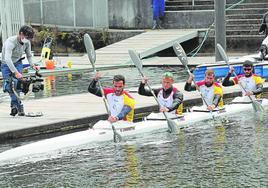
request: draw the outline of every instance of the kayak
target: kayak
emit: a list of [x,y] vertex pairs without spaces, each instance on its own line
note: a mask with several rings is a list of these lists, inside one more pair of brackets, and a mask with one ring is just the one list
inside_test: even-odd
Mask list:
[[[54,151],[61,151],[61,149],[70,148],[86,144],[93,143],[108,141],[113,142],[113,131],[109,122],[104,120],[100,120],[90,129],[83,131],[78,132],[56,137],[43,140],[28,144],[5,151],[0,154],[0,161],[10,161],[16,159],[30,158],[36,155],[40,155]],[[215,119],[220,119],[217,117],[226,116],[248,110],[253,110],[252,104],[244,97],[238,97],[233,100],[233,103],[227,105],[223,108],[215,110],[211,112],[207,110],[204,106],[196,106],[191,108],[190,112],[186,112],[179,116],[170,114],[169,118],[176,122],[178,131],[182,128],[188,127],[188,126],[197,122],[206,120]],[[142,121],[133,123],[121,121],[113,124],[119,134],[126,140],[130,136],[143,133],[151,132],[155,130],[167,130],[168,126],[163,114],[161,113],[153,113],[148,116]],[[263,107],[268,108],[268,99],[263,99],[258,101],[262,104]]]
[[[230,59],[230,62],[229,62],[234,68],[237,75],[242,74],[243,74],[243,63],[247,60],[251,60],[249,61],[253,62],[254,70],[255,74],[263,78],[268,78],[268,61],[266,60],[262,61],[253,55],[248,55],[250,56],[246,56],[236,59]],[[219,78],[225,77],[227,74],[229,70],[229,68],[227,64],[221,61],[216,63],[210,64],[204,64],[196,66],[195,70],[193,72],[196,81],[199,81],[204,79],[204,77],[206,70],[211,69],[213,69],[214,70],[216,79]]]

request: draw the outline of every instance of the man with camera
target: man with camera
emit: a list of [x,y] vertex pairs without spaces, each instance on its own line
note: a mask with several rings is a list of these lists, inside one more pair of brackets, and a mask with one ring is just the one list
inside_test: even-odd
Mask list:
[[11,100],[11,111],[10,115],[13,116],[19,115],[20,116],[25,116],[23,105],[19,99],[19,95],[21,91],[17,88],[18,81],[23,79],[22,74],[23,69],[22,58],[23,53],[25,52],[28,61],[31,67],[37,71],[40,68],[33,64],[31,50],[31,44],[30,40],[32,40],[34,35],[34,30],[29,26],[25,25],[20,28],[18,35],[9,37],[4,43],[2,49],[2,60],[1,69],[3,77],[4,82],[3,87],[4,92],[8,92],[10,96]]

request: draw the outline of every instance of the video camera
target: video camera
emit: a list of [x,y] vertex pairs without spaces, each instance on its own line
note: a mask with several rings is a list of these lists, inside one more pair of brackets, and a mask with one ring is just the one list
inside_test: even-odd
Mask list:
[[17,90],[20,90],[26,95],[29,91],[34,92],[39,92],[40,90],[44,90],[44,86],[42,76],[40,73],[36,72],[35,75],[31,76],[25,77],[19,80],[17,84]]

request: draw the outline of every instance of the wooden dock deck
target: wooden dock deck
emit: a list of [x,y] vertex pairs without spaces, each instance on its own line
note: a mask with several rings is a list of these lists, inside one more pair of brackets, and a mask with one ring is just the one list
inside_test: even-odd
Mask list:
[[115,64],[119,65],[128,63],[127,64],[131,63],[130,58],[128,54],[128,49],[134,49],[139,53],[141,58],[144,58],[154,54],[168,48],[172,46],[175,41],[184,42],[193,38],[198,37],[198,30],[189,29],[185,30],[179,29],[170,29],[166,30],[150,30],[143,33],[127,39],[121,41],[105,47],[100,49],[96,50],[96,65]]

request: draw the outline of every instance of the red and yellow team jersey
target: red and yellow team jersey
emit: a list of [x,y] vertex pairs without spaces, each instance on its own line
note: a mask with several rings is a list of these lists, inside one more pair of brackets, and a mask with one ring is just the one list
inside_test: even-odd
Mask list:
[[112,116],[117,116],[122,110],[124,106],[127,106],[131,108],[131,110],[123,119],[123,120],[132,122],[134,117],[134,110],[135,102],[133,98],[130,94],[125,91],[119,96],[115,95],[114,90],[111,88],[104,88],[104,94],[107,99],[110,111]]
[[[247,77],[244,75],[240,75],[236,77],[235,77],[231,80],[235,83],[233,84],[238,84],[238,81],[240,81],[241,85],[244,87],[246,91],[253,91],[257,89],[256,85],[261,84],[263,83],[262,78],[258,76],[255,74],[251,75],[253,76]],[[261,94],[260,94],[256,96],[256,98],[260,98],[261,96]],[[245,91],[243,89],[242,91],[243,95],[245,95]]]
[[200,91],[202,94],[204,98],[208,105],[212,105],[213,103],[214,95],[218,94],[219,95],[221,96],[220,102],[218,103],[218,107],[223,107],[224,103],[223,102],[223,91],[221,85],[215,81],[211,87],[207,87],[204,80],[203,80],[201,81],[200,81],[196,83],[200,90]]

